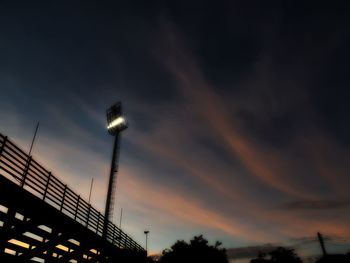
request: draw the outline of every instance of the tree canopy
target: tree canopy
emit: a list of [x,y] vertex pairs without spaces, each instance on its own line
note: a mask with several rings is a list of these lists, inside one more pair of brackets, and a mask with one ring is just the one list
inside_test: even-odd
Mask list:
[[221,248],[221,243],[217,241],[214,245],[210,245],[206,239],[201,235],[200,236],[196,236],[188,243],[182,240],[177,241],[171,248],[163,251],[160,261],[162,263],[200,262],[217,263],[228,263],[228,261],[225,248]]
[[251,263],[302,263],[302,261],[295,252],[294,249],[290,249],[282,247],[279,247],[274,250],[268,253],[269,257],[269,259],[266,258],[266,254],[262,254],[262,253],[259,254],[257,259],[255,259],[251,260]]

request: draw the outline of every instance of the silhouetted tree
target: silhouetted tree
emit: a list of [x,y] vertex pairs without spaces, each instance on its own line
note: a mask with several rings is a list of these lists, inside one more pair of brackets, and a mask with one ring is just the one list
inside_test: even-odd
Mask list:
[[279,247],[274,250],[268,253],[270,257],[269,259],[266,259],[266,255],[261,253],[260,252],[257,259],[253,259],[252,258],[251,263],[284,263],[302,263],[302,261],[297,255],[294,250],[295,249],[289,249],[281,247]]
[[251,263],[261,263],[270,262],[270,260],[267,260],[266,257],[266,253],[262,252],[260,252],[258,253],[258,257],[257,259],[253,259],[252,258]]
[[295,252],[294,249],[287,249],[282,247],[278,247],[278,248],[270,252],[269,254],[271,257],[271,262],[275,262],[277,263],[281,262],[286,263],[300,263],[302,262]]
[[188,243],[184,241],[178,241],[169,249],[164,250],[161,257],[160,262],[163,263],[183,263],[197,262],[220,263],[228,263],[226,252],[226,249],[220,248],[221,244],[220,242],[216,242],[214,246],[208,244],[208,242],[201,234],[200,236],[196,236]]

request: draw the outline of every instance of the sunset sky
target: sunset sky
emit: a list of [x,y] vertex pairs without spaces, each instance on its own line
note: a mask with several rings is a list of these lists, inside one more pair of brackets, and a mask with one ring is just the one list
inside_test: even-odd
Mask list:
[[94,177],[92,204],[102,212],[104,208],[113,138],[106,131],[105,110],[116,101],[121,101],[130,126],[122,135],[114,221],[119,224],[120,208],[124,211],[122,229],[144,246],[144,229],[150,229],[149,250],[158,253],[180,239],[188,240],[195,235],[202,234],[212,242],[220,240],[225,248],[232,248],[232,257],[240,258],[239,249],[257,251],[256,246],[283,245],[295,247],[300,254],[319,254],[320,250],[314,240],[318,230],[329,238],[329,250],[344,252],[350,250],[350,106],[349,75],[350,45],[350,8],[317,4],[313,7],[294,1],[285,4],[262,1],[140,1],[126,1],[110,4],[94,1],[44,1],[40,4],[0,1],[0,131],[25,149],[29,149],[36,122],[41,121],[33,156],[87,200],[91,181]]

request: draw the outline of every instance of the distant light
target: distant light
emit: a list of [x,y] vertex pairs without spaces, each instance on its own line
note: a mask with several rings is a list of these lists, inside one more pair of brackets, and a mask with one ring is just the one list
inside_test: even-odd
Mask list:
[[125,125],[126,122],[125,119],[121,116],[117,118],[110,123],[107,127],[107,129],[111,129],[118,126],[123,125]]

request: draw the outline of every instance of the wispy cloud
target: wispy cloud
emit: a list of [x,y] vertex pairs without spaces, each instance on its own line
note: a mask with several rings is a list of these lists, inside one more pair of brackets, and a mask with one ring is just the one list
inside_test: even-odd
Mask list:
[[164,186],[157,187],[153,184],[148,183],[139,178],[134,178],[135,177],[130,175],[136,173],[132,171],[124,180],[123,186],[130,189],[126,194],[133,200],[134,200],[143,207],[147,207],[152,213],[156,213],[158,219],[165,216],[172,221],[173,225],[177,222],[189,223],[195,225],[199,225],[219,230],[225,233],[245,240],[247,239],[251,241],[258,239],[261,241],[266,241],[266,238],[262,232],[257,236],[257,230],[251,229],[243,223],[231,217],[225,217],[216,211],[209,208],[198,200],[187,194],[176,191]]
[[229,149],[232,154],[232,159],[238,159],[249,172],[249,174],[255,176],[258,180],[275,189],[288,194],[301,197],[312,197],[312,193],[301,189],[301,182],[296,182],[294,176],[288,176],[286,166],[288,166],[282,156],[271,148],[263,147],[246,133],[239,120],[235,120],[227,110],[224,102],[220,97],[213,89],[203,75],[193,56],[181,44],[173,35],[172,41],[176,43],[176,47],[172,46],[173,49],[168,50],[169,55],[166,64],[174,75],[177,82],[179,91],[187,101],[187,106],[191,108],[203,121],[211,135],[221,139],[223,145]]

